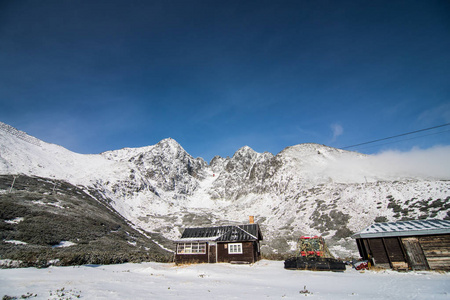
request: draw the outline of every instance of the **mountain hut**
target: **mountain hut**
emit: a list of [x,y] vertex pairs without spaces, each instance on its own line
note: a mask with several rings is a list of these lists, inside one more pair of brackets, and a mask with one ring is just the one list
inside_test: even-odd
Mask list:
[[191,263],[214,263],[218,262],[237,263],[254,263],[260,259],[260,242],[263,238],[258,224],[247,224],[245,225],[236,225],[198,228],[186,228],[183,233],[180,239],[176,241],[176,250],[174,260],[176,264]]

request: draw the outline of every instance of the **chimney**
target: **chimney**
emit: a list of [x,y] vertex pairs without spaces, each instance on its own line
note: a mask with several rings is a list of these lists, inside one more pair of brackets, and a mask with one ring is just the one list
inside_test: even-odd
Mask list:
[[254,224],[254,216],[249,216],[249,224]]

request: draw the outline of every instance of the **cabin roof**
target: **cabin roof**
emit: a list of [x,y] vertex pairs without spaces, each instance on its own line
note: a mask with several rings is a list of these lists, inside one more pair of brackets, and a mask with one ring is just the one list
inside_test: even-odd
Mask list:
[[402,221],[394,222],[376,223],[353,235],[352,238],[370,238],[383,237],[406,236],[429,235],[450,234],[450,220],[445,220],[430,219],[428,220],[420,220]]
[[185,229],[179,241],[177,242],[194,241],[219,241],[223,242],[228,241],[258,241],[263,239],[260,229],[258,224],[247,224],[245,225],[238,225],[220,226],[212,227],[190,228],[185,228]]

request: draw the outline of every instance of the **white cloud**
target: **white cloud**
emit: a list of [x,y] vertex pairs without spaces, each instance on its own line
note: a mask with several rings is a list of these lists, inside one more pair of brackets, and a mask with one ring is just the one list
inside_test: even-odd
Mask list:
[[414,176],[427,177],[438,179],[450,179],[450,146],[437,146],[426,149],[414,148],[407,152],[393,151],[386,151],[375,155],[371,157],[371,163],[378,166],[378,168],[385,169],[398,174],[402,174]]
[[335,123],[330,126],[333,133],[332,142],[336,141],[337,137],[338,137],[343,134],[344,131],[342,126],[339,124]]
[[443,120],[445,122],[450,122],[450,103],[444,103],[444,104],[434,107],[431,108],[422,112],[420,116],[419,115],[419,120],[423,120],[432,122],[433,124],[439,121],[439,120]]
[[358,156],[351,152],[342,156],[338,159],[331,161],[321,169],[316,167],[313,172],[319,173],[322,178],[329,178],[337,182],[372,182],[382,180],[426,179],[435,180],[450,180],[450,146],[438,146],[427,149],[414,148],[407,152],[393,151],[387,151],[373,155],[362,155]]

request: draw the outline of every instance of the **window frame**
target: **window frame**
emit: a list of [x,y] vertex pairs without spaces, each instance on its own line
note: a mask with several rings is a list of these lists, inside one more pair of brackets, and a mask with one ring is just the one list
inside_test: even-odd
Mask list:
[[181,243],[177,243],[177,255],[199,255],[206,254],[206,243],[204,242],[183,242]]
[[228,254],[243,254],[243,244],[241,243],[229,243],[227,246],[228,250]]

